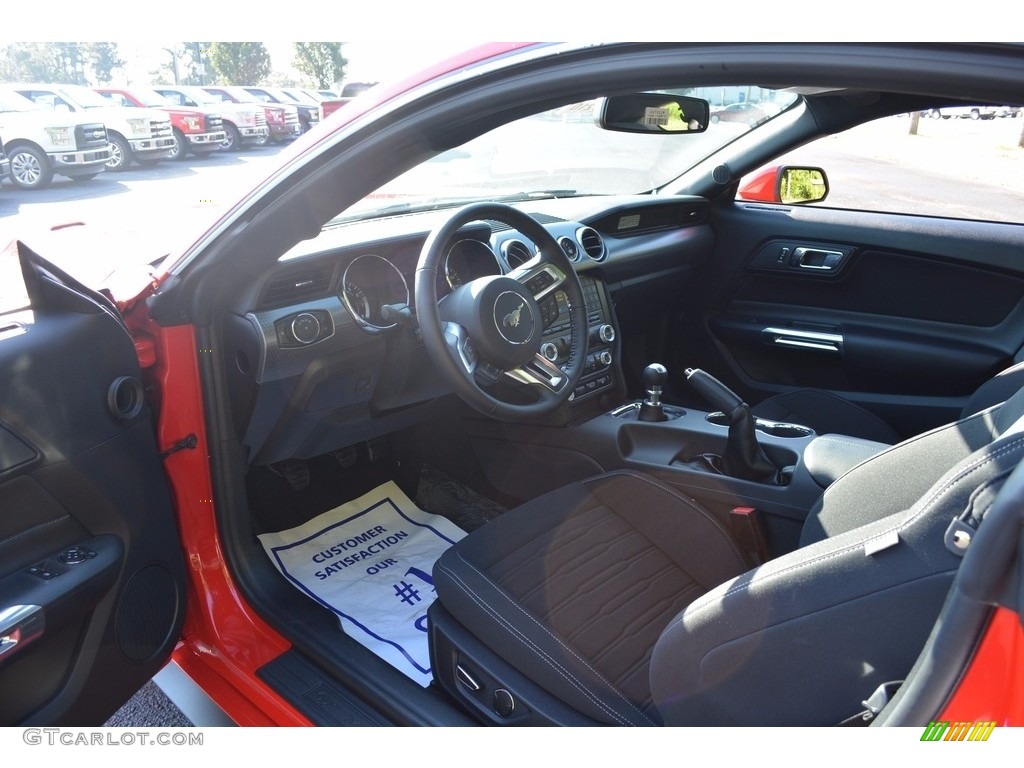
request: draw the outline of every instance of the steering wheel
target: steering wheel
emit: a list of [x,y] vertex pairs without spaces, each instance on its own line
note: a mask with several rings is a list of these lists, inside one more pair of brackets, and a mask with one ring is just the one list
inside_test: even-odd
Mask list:
[[[549,413],[569,399],[585,366],[588,325],[581,284],[570,260],[549,232],[531,216],[507,205],[481,202],[461,208],[427,238],[417,264],[414,287],[415,305],[423,344],[444,378],[467,404],[486,415],[512,421]],[[439,303],[437,295],[438,273],[443,270],[444,255],[459,229],[472,221],[497,221],[519,231],[540,249],[537,257],[506,275],[481,277],[456,288]],[[567,362],[561,368],[540,354],[544,328],[558,318],[556,292],[563,291],[569,308],[569,345]],[[503,378],[523,384],[533,393],[532,403],[509,402],[494,395],[489,390]]]

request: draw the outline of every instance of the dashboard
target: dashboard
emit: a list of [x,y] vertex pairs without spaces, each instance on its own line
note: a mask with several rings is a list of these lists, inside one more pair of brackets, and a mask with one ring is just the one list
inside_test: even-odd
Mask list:
[[[308,458],[380,436],[424,418],[420,409],[449,392],[418,338],[413,294],[416,266],[428,234],[444,216],[433,213],[354,223],[325,229],[320,236],[286,253],[263,280],[247,306],[229,315],[226,336],[231,357],[228,363],[233,419],[252,463],[263,464],[290,458]],[[699,198],[685,198],[668,208],[662,203],[627,204],[624,210],[607,207],[589,221],[531,212],[550,232],[577,269],[584,293],[589,329],[586,365],[568,406],[570,420],[618,404],[625,393],[620,360],[620,332],[612,292],[622,290],[627,296],[651,267],[667,263],[669,249],[676,269],[704,258],[711,233],[689,212],[704,207]],[[482,221],[461,228],[447,245],[436,287],[439,303],[455,288],[482,277],[505,274],[529,262],[537,252],[532,241],[501,223]],[[541,354],[557,365],[565,364],[569,347],[568,305],[560,291],[543,303],[544,327]],[[655,269],[651,279],[663,280],[665,270]],[[652,223],[643,228],[644,212]]]

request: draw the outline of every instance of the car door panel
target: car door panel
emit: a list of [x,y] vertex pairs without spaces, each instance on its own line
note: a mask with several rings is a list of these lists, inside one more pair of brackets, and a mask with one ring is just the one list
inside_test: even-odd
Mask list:
[[879,413],[885,412],[904,422],[896,427],[907,435],[952,417],[977,386],[1012,363],[1024,343],[1024,274],[1019,257],[1024,240],[1018,226],[821,209],[739,204],[716,211],[716,232],[720,233],[710,278],[714,290],[703,314],[708,333],[729,374],[754,400],[791,388],[811,387],[832,390]]
[[20,253],[31,308],[0,317],[0,691],[0,724],[98,725],[161,667],[175,645],[184,616],[185,570],[171,501],[143,395],[142,376],[131,338],[112,306],[23,248]]

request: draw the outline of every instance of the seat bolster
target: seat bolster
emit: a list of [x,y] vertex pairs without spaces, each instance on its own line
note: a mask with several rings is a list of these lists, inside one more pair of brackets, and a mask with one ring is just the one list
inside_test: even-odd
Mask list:
[[833,725],[859,711],[859,703],[885,681],[905,679],[934,624],[961,559],[946,549],[942,539],[951,520],[971,506],[991,503],[994,493],[1024,456],[1024,435],[1006,436],[974,453],[951,469],[909,509],[796,550],[719,586],[688,606],[666,629],[656,644],[651,663],[651,684],[655,703],[667,725]]
[[919,435],[878,453],[849,471],[829,486],[810,513],[801,532],[800,545],[804,546],[874,521],[911,506],[950,468],[993,440],[997,434],[993,413],[982,413]]
[[969,416],[1007,400],[1024,388],[1024,362],[1020,362],[1004,370],[981,385],[971,396],[961,412],[961,417]]

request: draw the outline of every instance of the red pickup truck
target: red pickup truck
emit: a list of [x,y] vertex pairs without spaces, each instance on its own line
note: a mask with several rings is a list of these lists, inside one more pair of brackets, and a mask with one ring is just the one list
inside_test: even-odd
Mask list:
[[156,109],[166,112],[171,120],[175,144],[168,157],[175,160],[183,159],[188,153],[202,155],[220,149],[226,137],[221,115],[215,108],[199,107],[186,107],[173,104],[165,97],[150,88],[96,88],[97,92],[111,100],[116,105],[127,107],[144,107]]
[[355,82],[345,85],[339,97],[323,99],[320,103],[320,120],[321,120],[349,102],[357,96],[373,87],[377,83],[373,82]]

